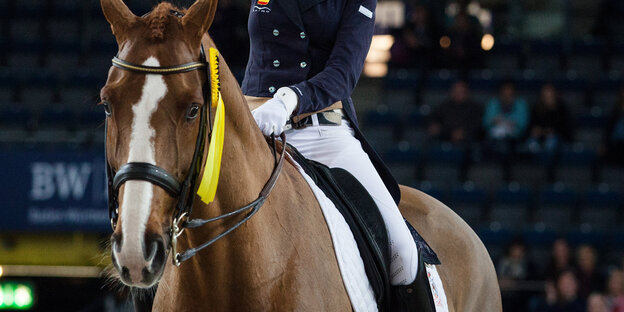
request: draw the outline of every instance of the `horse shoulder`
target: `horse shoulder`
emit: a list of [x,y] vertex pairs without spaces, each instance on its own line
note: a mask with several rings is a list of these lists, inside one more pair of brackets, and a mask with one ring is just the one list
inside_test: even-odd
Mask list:
[[294,166],[285,162],[282,173],[275,188],[267,203],[275,213],[269,214],[273,220],[267,222],[273,230],[272,235],[266,237],[265,245],[274,245],[275,262],[279,262],[284,274],[274,281],[269,296],[276,305],[268,309],[274,311],[341,311],[350,309],[350,302],[341,279],[341,275],[335,255],[333,243],[321,209],[315,196],[310,187],[301,174]]

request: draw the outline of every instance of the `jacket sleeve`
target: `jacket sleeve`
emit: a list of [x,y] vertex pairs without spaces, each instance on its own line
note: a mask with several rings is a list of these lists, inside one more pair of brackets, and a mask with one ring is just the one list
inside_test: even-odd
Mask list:
[[349,97],[356,85],[362,71],[365,59],[369,50],[374,30],[376,0],[347,0],[341,22],[332,51],[324,69],[314,76],[297,84],[290,86],[298,95],[298,109],[295,115],[319,111],[329,106],[335,102]]

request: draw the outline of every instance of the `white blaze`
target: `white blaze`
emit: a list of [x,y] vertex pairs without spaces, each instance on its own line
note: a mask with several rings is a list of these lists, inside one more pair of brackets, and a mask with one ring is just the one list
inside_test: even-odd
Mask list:
[[[146,225],[151,211],[151,205],[153,194],[153,185],[145,181],[130,180],[125,183],[121,212],[122,240],[122,250],[117,256],[120,264],[128,267],[134,284],[142,280],[141,270],[145,265],[142,247]],[[148,74],[147,73],[140,100],[132,106],[133,116],[128,162],[142,162],[156,165],[154,143],[155,131],[150,122],[152,114],[156,111],[158,104],[168,91],[162,75]],[[160,66],[159,60],[151,56],[142,64],[146,66]]]

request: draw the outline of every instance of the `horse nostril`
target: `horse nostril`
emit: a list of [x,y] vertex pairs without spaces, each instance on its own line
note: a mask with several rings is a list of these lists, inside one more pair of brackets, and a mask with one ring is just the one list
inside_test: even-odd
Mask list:
[[112,263],[115,268],[116,269],[120,272],[122,271],[117,260],[117,257],[115,252],[112,252],[112,256],[111,254],[112,259]]
[[121,234],[117,233],[116,233],[111,236],[111,246],[113,250],[117,253],[120,253],[122,244],[121,241]]
[[145,245],[146,247],[144,251],[144,258],[148,263],[152,262],[162,254],[164,255],[165,248],[163,238],[159,235],[152,235],[146,240]]
[[129,284],[133,282],[132,281],[129,270],[126,266],[123,266],[121,272],[121,277],[123,281]]
[[147,267],[146,267],[142,269],[142,274],[143,280],[141,280],[145,283],[151,283],[151,280],[152,282],[154,275],[152,271],[151,273]]

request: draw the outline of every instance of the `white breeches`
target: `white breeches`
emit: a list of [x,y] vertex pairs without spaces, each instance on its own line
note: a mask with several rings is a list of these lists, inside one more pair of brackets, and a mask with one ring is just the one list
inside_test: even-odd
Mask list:
[[338,167],[346,170],[356,177],[368,191],[379,208],[387,229],[390,243],[391,267],[390,271],[392,285],[406,285],[411,283],[415,278],[418,266],[418,255],[417,248],[400,212],[391,195],[373,165],[370,159],[363,149],[360,142],[354,136],[354,131],[351,127],[349,122],[343,119],[341,126],[319,126],[317,116],[312,115],[314,125],[303,129],[291,129],[285,132],[287,137],[287,142],[296,147],[301,154],[307,158],[321,163],[330,167]]

